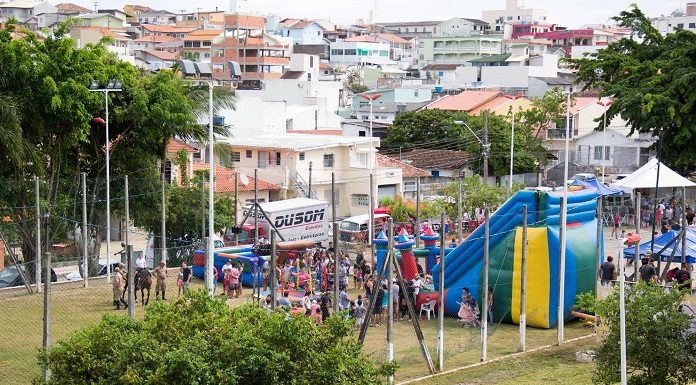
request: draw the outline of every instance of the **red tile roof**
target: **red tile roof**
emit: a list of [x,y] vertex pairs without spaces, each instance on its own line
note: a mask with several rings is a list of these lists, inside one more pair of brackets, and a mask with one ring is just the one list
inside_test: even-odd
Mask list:
[[382,39],[386,40],[392,43],[399,44],[408,44],[411,42],[399,36],[393,34],[385,33],[381,33],[377,35],[377,36]]
[[92,11],[93,10],[78,5],[73,3],[60,3],[55,5],[56,8],[60,11],[75,12],[81,14],[91,13]]
[[170,153],[175,153],[179,151],[180,150],[185,150],[186,152],[193,153],[198,153],[198,149],[183,142],[175,138],[174,138],[169,141],[169,142],[167,146],[167,152]]
[[502,96],[502,92],[498,90],[470,90],[468,91],[464,91],[459,94],[455,95],[446,96],[437,100],[425,107],[427,109],[438,109],[452,111],[461,111],[468,112],[473,110],[492,100]]
[[[215,165],[215,193],[233,193],[235,190],[235,174],[238,173],[234,170],[220,165]],[[255,185],[258,181],[258,191],[280,190],[280,187],[272,183],[259,179],[257,180],[251,176],[247,176],[249,182],[245,187],[240,180],[242,178],[238,178],[238,191],[242,192],[247,191],[254,191]],[[205,171],[209,170],[209,164],[205,163],[194,163],[192,169],[194,171]]]
[[377,154],[377,162],[378,166],[382,167],[391,168],[398,168],[402,169],[402,177],[405,178],[427,177],[432,175],[429,172],[414,166],[402,162],[396,159],[381,154]]
[[176,55],[172,53],[166,51],[162,51],[147,49],[143,50],[139,50],[148,54],[157,58],[161,60],[165,60],[170,61],[176,60]]
[[596,97],[575,97],[573,100],[572,106],[571,110],[572,114],[576,114],[581,110],[590,105],[599,101],[601,101]]
[[133,41],[138,43],[142,42],[147,43],[157,43],[170,42],[180,40],[170,36],[164,35],[156,35],[152,34],[154,35],[145,36],[134,40]]
[[141,27],[145,30],[152,32],[167,33],[190,33],[196,30],[202,28],[198,26],[186,27],[182,27],[161,25],[145,24],[141,24]]

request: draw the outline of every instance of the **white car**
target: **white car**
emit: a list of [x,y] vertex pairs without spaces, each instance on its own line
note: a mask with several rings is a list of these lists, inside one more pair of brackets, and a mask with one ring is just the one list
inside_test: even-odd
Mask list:
[[582,181],[588,181],[586,182],[592,181],[596,179],[596,175],[589,173],[577,173],[579,174],[575,174],[565,183],[569,184],[573,183],[575,180]]

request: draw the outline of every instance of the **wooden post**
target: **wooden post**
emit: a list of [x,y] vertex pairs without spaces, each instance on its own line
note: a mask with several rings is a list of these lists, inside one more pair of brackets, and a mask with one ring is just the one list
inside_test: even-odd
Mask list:
[[[438,350],[437,348],[438,356],[438,369],[441,373],[444,369],[444,291],[444,283],[445,275],[444,277],[445,257],[445,237],[444,226],[441,226],[440,237],[439,279],[438,296]],[[441,215],[441,223],[444,224],[445,216],[444,211]]]
[[487,360],[487,345],[488,323],[488,300],[489,302],[488,287],[489,259],[489,240],[490,234],[489,211],[487,207],[484,211],[485,224],[484,231],[484,256],[482,274],[482,297],[483,299],[481,305],[481,346],[480,361],[483,362]]
[[[414,233],[415,246],[416,248],[420,247],[420,227],[421,223],[420,214],[420,176],[416,180],[416,213]],[[441,223],[441,227],[445,224]],[[394,234],[390,233],[390,237]],[[443,229],[444,231],[444,226]]]
[[519,344],[518,351],[523,352],[526,350],[526,292],[527,270],[527,235],[528,209],[527,205],[523,205],[523,215],[522,235],[521,264],[520,309],[519,328]]
[[[639,279],[639,264],[638,262],[640,258],[640,242],[635,243],[635,251],[633,265],[634,263],[634,282],[638,283]],[[640,235],[640,228],[641,218],[640,220],[641,212],[641,194],[639,191],[636,195],[636,209],[635,211],[637,215],[636,226],[636,235]]]
[[86,173],[81,173],[82,195],[82,232],[81,230],[83,245],[82,243],[83,265],[83,278],[84,286],[86,289],[89,285],[88,246],[87,216],[87,203]]
[[277,281],[276,272],[277,267],[276,246],[276,232],[273,228],[270,231],[271,254],[270,269],[271,267],[270,275],[271,305],[271,311],[275,310],[275,307],[277,298],[276,279]]
[[[387,362],[390,363],[394,360],[393,327],[394,320],[393,275],[394,266],[393,247],[394,237],[390,235],[389,239],[386,264],[387,262],[388,298],[388,306],[387,310],[388,314],[387,327]],[[388,220],[388,226],[389,234],[393,234],[393,220],[390,216]],[[388,378],[388,384],[394,384],[394,379],[393,375]]]

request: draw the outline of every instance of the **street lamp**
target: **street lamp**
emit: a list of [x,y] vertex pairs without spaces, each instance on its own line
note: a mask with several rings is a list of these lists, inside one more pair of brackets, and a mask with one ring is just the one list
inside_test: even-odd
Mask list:
[[211,68],[207,63],[195,62],[188,60],[179,60],[178,67],[185,78],[192,82],[197,82],[200,84],[207,84],[209,92],[209,119],[208,142],[209,182],[208,207],[208,242],[206,246],[207,251],[205,257],[205,270],[204,275],[206,287],[210,295],[213,296],[213,289],[215,284],[213,280],[214,226],[214,177],[215,173],[214,166],[213,150],[214,144],[214,133],[213,90],[215,86],[219,86],[225,83],[230,83],[235,87],[237,83],[241,78],[241,71],[238,62],[229,61],[228,64],[230,79],[223,80],[213,78],[213,72]]
[[483,142],[465,121],[455,120],[454,123],[456,125],[465,126],[482,146],[482,154],[484,161],[483,174],[485,180],[487,180],[488,174],[488,157],[490,148],[490,144]]
[[98,80],[93,80],[89,87],[89,92],[101,92],[104,94],[105,108],[105,114],[106,120],[97,117],[92,121],[97,124],[105,124],[106,169],[106,256],[106,267],[107,283],[111,282],[110,243],[111,239],[110,216],[110,150],[109,127],[109,100],[108,96],[109,92],[122,92],[122,81],[118,79],[109,79],[105,88],[100,88],[100,84]]
[[368,166],[370,174],[369,190],[369,214],[370,218],[368,227],[369,233],[369,238],[368,239],[371,246],[374,235],[374,199],[373,176],[374,167],[373,162],[373,150],[372,146],[373,128],[373,122],[374,118],[373,111],[373,102],[382,97],[382,93],[369,94],[364,92],[359,95],[369,102],[370,109],[369,124],[369,145]]
[[508,182],[507,191],[507,195],[510,196],[513,177],[514,152],[514,144],[515,122],[515,100],[525,97],[522,95],[504,95],[505,98],[512,100],[512,111],[511,134],[510,161],[510,178]]
[[602,174],[602,183],[606,182],[605,181],[605,169],[606,153],[605,155],[606,149],[606,142],[607,114],[609,107],[615,102],[611,99],[607,99],[605,100],[601,100],[596,103],[603,107],[605,107],[603,115],[603,134],[602,159],[602,166],[601,170]]

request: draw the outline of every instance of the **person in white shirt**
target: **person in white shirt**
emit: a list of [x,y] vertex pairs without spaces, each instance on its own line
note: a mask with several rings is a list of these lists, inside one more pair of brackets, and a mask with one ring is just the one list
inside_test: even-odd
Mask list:
[[142,252],[136,260],[136,271],[139,271],[144,269],[147,267],[147,263],[143,252]]
[[412,285],[414,289],[414,297],[418,295],[419,293],[420,287],[422,286],[422,282],[420,278],[420,275],[416,274],[412,282]]

